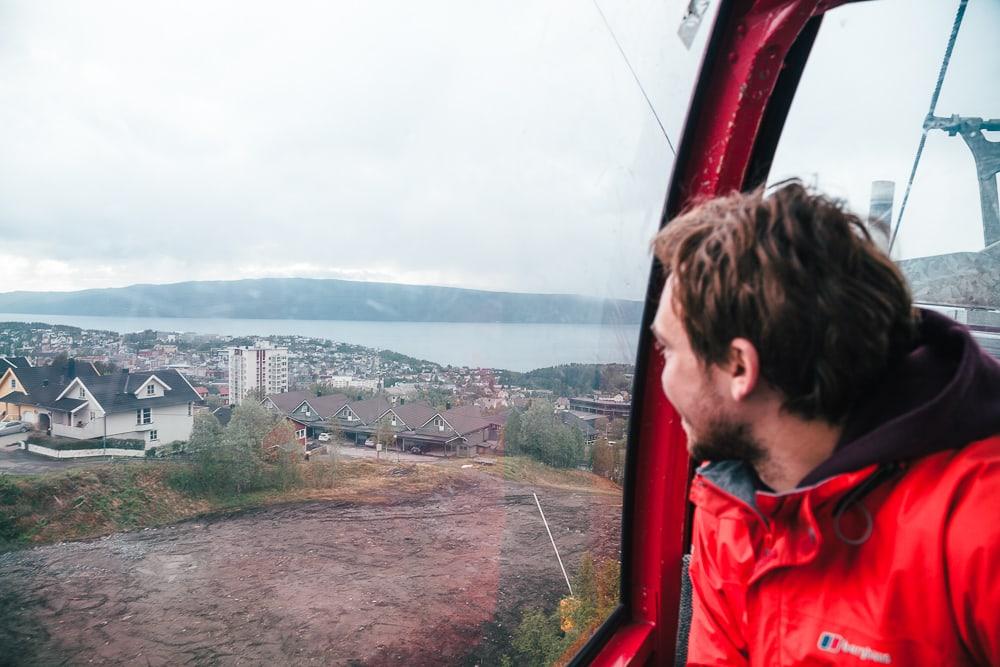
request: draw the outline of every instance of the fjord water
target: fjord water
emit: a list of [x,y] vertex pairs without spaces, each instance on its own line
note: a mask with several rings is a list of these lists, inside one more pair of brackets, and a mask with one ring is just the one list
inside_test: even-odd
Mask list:
[[397,352],[443,365],[498,368],[519,371],[570,363],[634,363],[640,325],[482,323],[338,321],[325,320],[230,319],[116,317],[9,313],[0,313],[0,328],[3,322],[39,322],[126,333],[151,329],[159,331],[239,336],[293,335],[326,339]]

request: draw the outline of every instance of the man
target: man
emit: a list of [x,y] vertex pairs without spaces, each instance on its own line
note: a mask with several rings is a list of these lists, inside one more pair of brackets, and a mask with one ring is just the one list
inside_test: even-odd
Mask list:
[[708,462],[699,468],[690,493],[695,507],[692,562],[693,612],[687,659],[693,665],[1000,665],[1000,364],[980,350],[965,328],[934,312],[914,310],[903,275],[870,241],[860,220],[834,201],[792,182],[771,193],[739,193],[702,203],[669,222],[653,244],[669,278],[652,327],[664,358],[663,389],[681,416],[692,458]]

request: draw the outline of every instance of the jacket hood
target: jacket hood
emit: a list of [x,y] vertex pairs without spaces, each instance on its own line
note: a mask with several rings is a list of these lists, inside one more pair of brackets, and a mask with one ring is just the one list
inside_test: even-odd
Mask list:
[[936,312],[921,309],[918,344],[901,362],[891,369],[877,387],[859,400],[846,421],[841,437],[832,456],[818,466],[800,482],[799,487],[808,486],[833,476],[875,464],[899,463],[920,458],[944,450],[957,449],[1000,432],[1000,363],[980,348],[966,327]]

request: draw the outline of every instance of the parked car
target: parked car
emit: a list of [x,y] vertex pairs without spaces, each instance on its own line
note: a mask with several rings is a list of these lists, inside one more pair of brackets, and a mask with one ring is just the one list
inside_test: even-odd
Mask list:
[[425,452],[424,451],[420,446],[414,445],[412,446],[411,446],[409,451],[414,454],[422,454]]
[[369,438],[364,441],[364,446],[369,447],[375,447],[376,443],[375,439]]
[[318,441],[321,442],[327,442],[331,440],[331,434],[329,433],[320,433],[318,436]]
[[17,421],[4,421],[0,423],[0,435],[6,435],[31,431],[31,426],[25,422]]

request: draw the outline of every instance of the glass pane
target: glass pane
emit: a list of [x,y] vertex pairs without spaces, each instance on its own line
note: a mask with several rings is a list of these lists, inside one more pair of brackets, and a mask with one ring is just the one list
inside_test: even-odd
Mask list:
[[[854,4],[834,10],[825,18],[789,116],[771,173],[773,183],[790,176],[800,176],[843,198],[855,212],[869,217],[871,230],[908,276],[916,302],[939,310],[973,326],[982,345],[1000,354],[1000,223],[996,188],[1000,159],[1000,87],[1000,52],[994,46],[996,29],[1000,22],[1000,4],[987,0],[971,0],[958,33],[932,118],[926,119],[959,3],[886,1]],[[910,185],[915,156],[924,131],[927,136]]]
[[35,663],[73,662],[403,664],[546,664],[570,657],[618,604],[622,476],[635,356],[650,256],[676,144],[716,3],[643,1],[638,3],[376,3],[4,2],[0,24],[0,213],[6,242],[0,252],[0,542],[2,548],[0,653]]

